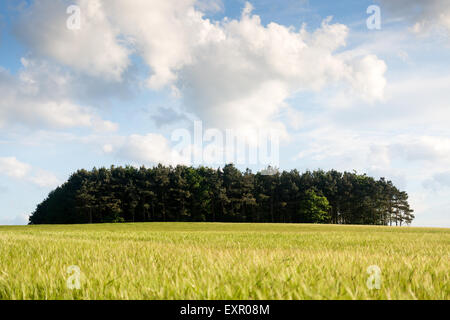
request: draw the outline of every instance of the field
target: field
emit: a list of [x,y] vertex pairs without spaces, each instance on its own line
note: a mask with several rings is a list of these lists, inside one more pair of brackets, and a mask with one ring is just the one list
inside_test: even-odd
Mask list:
[[[449,299],[449,269],[450,229],[396,227],[267,224],[180,223],[141,223],[129,224],[0,227],[0,299],[445,299]],[[380,267],[379,288],[374,287],[376,274],[369,274],[367,268],[373,265]],[[78,290],[76,281],[77,269],[69,266],[78,266],[81,273]]]

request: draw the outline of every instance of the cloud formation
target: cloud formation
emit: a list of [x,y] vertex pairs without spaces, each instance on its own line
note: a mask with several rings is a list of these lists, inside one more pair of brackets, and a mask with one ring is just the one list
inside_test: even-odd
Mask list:
[[433,190],[439,190],[445,188],[449,188],[450,186],[450,171],[443,171],[445,172],[440,172],[435,174],[429,179],[425,180],[423,184],[425,188]]
[[180,94],[187,108],[211,126],[222,128],[238,128],[273,127],[283,129],[284,125],[280,121],[273,120],[286,105],[286,99],[301,90],[317,91],[329,85],[342,85],[348,93],[369,102],[382,99],[384,93],[386,64],[374,55],[360,56],[346,52],[336,53],[345,49],[348,28],[327,18],[317,30],[310,32],[304,26],[299,30],[272,22],[263,26],[260,17],[254,14],[252,5],[247,2],[239,19],[233,20],[212,21],[204,17],[201,3],[194,0],[169,0],[165,1],[147,0],[120,1],[116,0],[78,0],[82,18],[81,29],[75,32],[65,28],[65,1],[40,0],[35,2],[24,14],[17,27],[18,33],[34,52],[84,73],[120,80],[130,64],[130,53],[138,55],[151,68],[146,85],[155,90],[169,87]]
[[118,38],[119,34],[117,28],[112,25],[105,14],[104,3],[98,0],[81,0],[75,1],[80,8],[80,29],[69,29],[66,24],[70,16],[67,12],[68,7],[74,3],[73,1],[36,0],[24,10],[16,26],[16,34],[31,48],[33,53],[41,57],[50,58],[64,65],[68,65],[80,71],[91,75],[105,77],[119,81],[124,71],[129,65],[129,56],[130,52],[124,44]]
[[[135,134],[125,137],[124,141],[118,146],[117,156],[123,159],[130,159],[138,164],[155,165],[159,163],[167,165],[190,164],[191,159],[185,158],[176,150],[172,148],[170,142],[163,136],[159,134],[153,134],[152,133],[145,135],[141,135]],[[111,145],[105,145],[110,153],[113,150]]]
[[80,105],[72,101],[70,91],[71,76],[57,68],[46,63],[22,58],[23,66],[17,76],[9,74],[6,70],[0,69],[0,94],[2,98],[0,102],[0,127],[22,125],[32,128],[60,128],[88,127],[98,130],[115,130],[118,126],[111,122],[100,119],[91,108]]
[[31,166],[27,164],[23,163],[19,161],[14,157],[3,157],[1,158],[0,159],[0,174],[3,174],[7,176],[15,178],[20,178],[18,179],[25,177],[31,169]]
[[443,32],[450,36],[450,2],[446,0],[393,0],[381,0],[382,5],[393,15],[410,21],[412,31],[419,34],[427,34],[433,31]]
[[21,214],[10,218],[9,217],[5,218],[4,217],[0,217],[0,225],[25,225],[27,224],[29,220],[29,216],[25,214]]
[[12,178],[29,182],[34,184],[37,186],[45,188],[51,188],[57,186],[59,183],[59,179],[53,174],[47,171],[39,169],[35,169],[30,165],[26,163],[22,162],[18,160],[14,157],[0,157],[0,174],[5,175]]

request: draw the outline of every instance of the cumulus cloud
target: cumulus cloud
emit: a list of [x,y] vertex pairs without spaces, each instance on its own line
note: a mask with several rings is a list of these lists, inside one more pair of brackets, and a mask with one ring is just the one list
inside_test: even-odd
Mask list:
[[0,69],[0,94],[2,98],[0,101],[0,127],[11,126],[18,124],[33,128],[59,128],[90,127],[98,130],[111,131],[117,129],[117,125],[109,121],[104,121],[93,112],[91,108],[74,103],[70,98],[68,91],[70,85],[71,77],[57,68],[51,66],[47,63],[22,58],[23,67],[16,77],[4,70]]
[[67,28],[67,21],[70,17],[67,13],[67,8],[74,3],[73,1],[36,0],[24,10],[16,26],[16,32],[23,41],[32,49],[35,54],[45,57],[49,57],[63,64],[92,75],[107,77],[120,81],[122,73],[126,70],[130,62],[128,57],[130,52],[119,38],[118,30],[110,23],[104,9],[104,3],[99,0],[79,0],[75,2],[80,9],[80,28],[74,30]]
[[385,62],[379,59],[374,55],[367,55],[362,58],[353,62],[353,76],[351,79],[352,87],[355,91],[356,96],[361,96],[364,100],[369,102],[376,101],[382,101],[384,97],[384,93],[387,82],[384,76],[387,69]]
[[19,161],[14,157],[2,157],[4,158],[0,158],[0,173],[15,178],[22,178],[26,176],[31,169],[31,166],[25,163],[23,163]]
[[59,183],[59,179],[53,174],[47,171],[39,169],[35,169],[30,165],[26,163],[22,162],[18,160],[14,157],[0,157],[0,174],[2,174],[12,178],[30,182],[40,187],[48,187],[48,188],[57,186]]
[[50,188],[55,187],[60,184],[60,181],[53,173],[43,170],[38,169],[35,174],[29,177],[29,181],[30,181],[36,185],[43,188]]
[[382,99],[386,82],[384,76],[386,69],[385,63],[373,55],[360,56],[344,51],[348,30],[345,25],[331,22],[331,18],[325,19],[319,29],[309,32],[304,25],[300,30],[275,23],[263,25],[259,16],[253,14],[251,3],[245,3],[240,19],[212,21],[204,17],[203,11],[220,3],[215,1],[176,0],[158,1],[141,0],[125,1],[114,0],[76,1],[80,8],[83,19],[81,29],[76,32],[63,27],[66,16],[61,13],[67,3],[62,1],[39,0],[27,9],[17,28],[22,36],[33,50],[62,64],[86,73],[120,79],[130,63],[129,56],[131,52],[138,54],[151,69],[147,84],[152,89],[172,88],[174,92],[179,92],[187,108],[199,116],[207,125],[223,128],[234,128],[249,129],[265,127],[284,129],[284,124],[274,119],[287,105],[285,100],[297,92],[307,90],[317,91],[329,85],[340,85],[346,88],[348,95],[354,95],[368,102]]
[[158,89],[173,82],[177,77],[178,70],[193,60],[193,49],[215,37],[216,29],[210,21],[203,18],[203,13],[195,8],[196,0],[170,0],[164,1],[150,0],[115,1],[104,1],[104,7],[110,19],[114,21],[114,25],[120,28],[121,33],[132,39],[136,51],[152,69],[152,74],[147,82],[151,88]]
[[343,84],[350,92],[362,97],[367,101],[373,101],[382,98],[385,84],[384,75],[386,68],[385,63],[374,56],[355,57],[348,54],[335,54],[336,50],[344,47],[348,31],[347,27],[341,24],[331,24],[331,19],[326,19],[320,28],[311,33],[304,28],[297,30],[274,23],[263,26],[259,17],[252,14],[252,6],[247,3],[240,20],[224,21],[215,27],[217,36],[195,53],[195,60],[180,71],[180,80],[177,84],[183,94],[184,101],[208,123],[221,127],[275,127],[281,125],[273,120],[283,108],[287,107],[286,99],[300,91],[318,91],[329,85]]

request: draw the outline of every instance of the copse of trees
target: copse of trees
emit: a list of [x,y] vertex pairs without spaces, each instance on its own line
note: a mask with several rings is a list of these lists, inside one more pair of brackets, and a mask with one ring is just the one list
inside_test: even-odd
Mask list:
[[269,175],[258,173],[254,174],[248,169],[242,172],[229,163],[221,169],[202,167],[195,168],[184,166],[168,167],[159,165],[153,168],[117,167],[94,169],[90,171],[80,170],[70,176],[68,181],[50,193],[44,201],[40,203],[30,217],[29,224],[59,224],[125,222],[170,221],[249,222],[318,223],[349,224],[396,225],[409,224],[414,218],[408,202],[408,195],[383,178],[377,180],[364,174],[323,170],[309,171],[301,174],[296,170],[279,172]]

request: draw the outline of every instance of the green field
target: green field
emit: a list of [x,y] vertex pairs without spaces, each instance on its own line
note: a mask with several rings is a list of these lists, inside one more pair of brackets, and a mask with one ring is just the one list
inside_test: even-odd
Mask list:
[[[0,299],[450,299],[449,275],[450,229],[319,225],[191,223],[139,223],[90,225],[0,227]],[[366,283],[370,275],[366,269],[372,265],[377,265],[381,271],[380,289],[369,289]],[[81,273],[80,289],[68,289],[67,282],[69,277],[68,266],[79,266]]]

